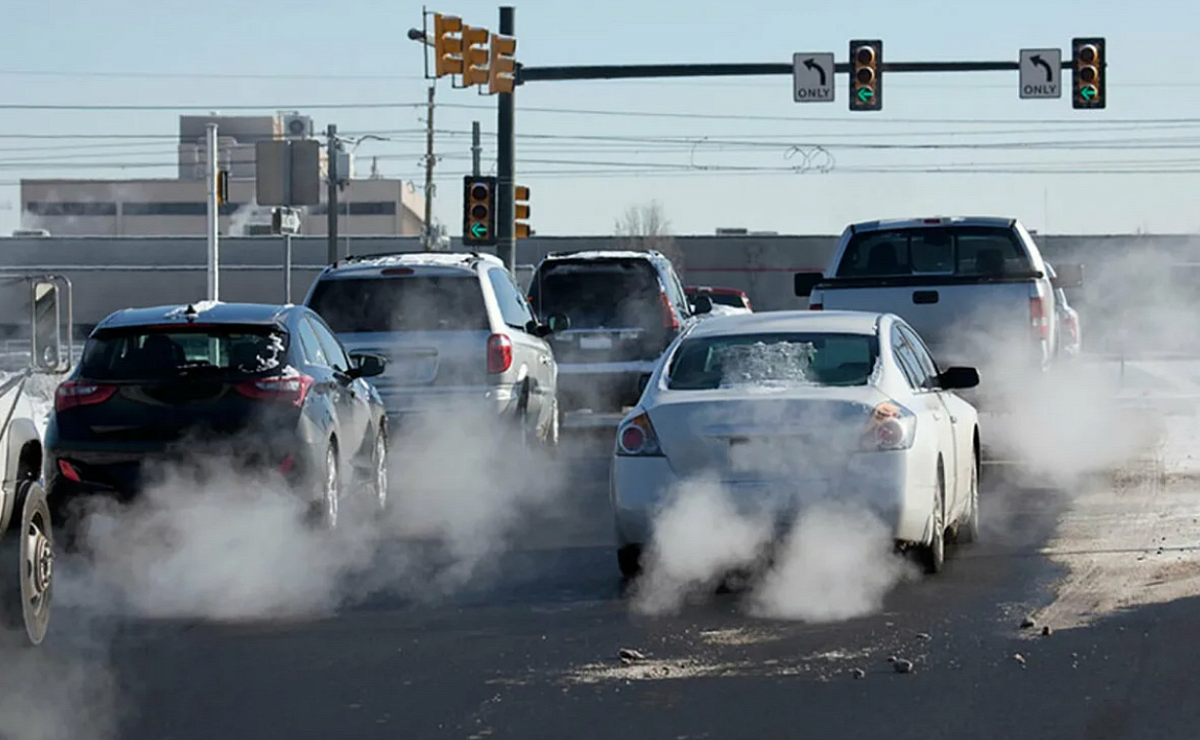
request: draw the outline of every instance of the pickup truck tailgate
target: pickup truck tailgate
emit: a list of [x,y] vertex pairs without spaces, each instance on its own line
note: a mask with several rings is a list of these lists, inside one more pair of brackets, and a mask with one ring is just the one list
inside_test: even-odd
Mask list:
[[901,286],[850,287],[828,284],[821,287],[821,302],[825,310],[848,310],[895,313],[907,321],[925,341],[940,364],[977,363],[994,355],[996,342],[1007,343],[1031,337],[1031,315],[1030,300],[1034,289],[1031,281],[985,282],[983,283]]

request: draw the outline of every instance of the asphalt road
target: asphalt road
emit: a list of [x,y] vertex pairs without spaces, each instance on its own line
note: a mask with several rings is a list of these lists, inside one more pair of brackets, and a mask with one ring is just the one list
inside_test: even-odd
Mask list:
[[[194,621],[109,619],[66,608],[56,613],[53,637],[38,651],[0,651],[0,735],[11,740],[127,738],[131,740],[451,738],[864,738],[1191,738],[1200,719],[1199,681],[1192,650],[1198,595],[1193,484],[1162,479],[1158,463],[1133,471],[1121,482],[1090,481],[1071,491],[1019,488],[991,472],[983,496],[988,541],[953,554],[946,573],[896,587],[876,614],[833,624],[774,621],[746,616],[739,592],[720,594],[671,616],[638,616],[620,586],[610,545],[602,463],[577,463],[572,508],[495,560],[484,581],[434,601],[386,590],[328,617],[231,625]],[[621,648],[637,649],[646,657],[626,666],[616,657]],[[912,673],[899,673],[889,658],[913,661]]]

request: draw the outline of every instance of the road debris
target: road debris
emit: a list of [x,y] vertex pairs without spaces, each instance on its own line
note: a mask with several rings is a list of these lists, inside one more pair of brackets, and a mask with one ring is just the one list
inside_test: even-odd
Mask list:
[[923,641],[928,641],[932,639],[931,634],[924,632],[920,632],[915,635],[916,639]]
[[622,663],[626,665],[632,664],[632,663],[646,660],[646,656],[638,650],[627,648],[621,648],[618,652],[618,656]]
[[866,674],[865,670],[859,668],[855,668],[851,671],[853,676],[856,680],[865,678]]
[[900,658],[895,660],[893,664],[895,672],[905,674],[914,672],[914,665],[912,661]]
[[1048,636],[1052,634],[1052,629],[1049,625],[1045,625],[1042,629],[1041,634],[1044,636]]
[[1026,660],[1024,656],[1019,653],[1014,653],[1012,658],[1024,668],[1026,667]]
[[1021,629],[1029,629],[1035,627],[1036,623],[1032,617],[1026,616],[1023,620],[1020,625]]

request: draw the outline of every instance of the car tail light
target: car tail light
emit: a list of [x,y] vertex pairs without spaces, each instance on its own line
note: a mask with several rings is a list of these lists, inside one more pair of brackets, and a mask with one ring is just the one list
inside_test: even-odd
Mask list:
[[61,412],[79,406],[85,406],[103,403],[112,397],[116,392],[116,386],[96,384],[83,381],[66,381],[59,385],[55,394],[55,412]]
[[82,481],[82,476],[68,461],[59,459],[58,462],[58,467],[63,476],[72,481],[77,483]]
[[1035,340],[1049,340],[1049,322],[1047,317],[1045,300],[1039,296],[1032,296],[1030,300],[1031,327]]
[[499,334],[494,334],[489,337],[487,345],[487,365],[488,373],[493,374],[503,373],[511,369],[513,358],[513,347],[511,339],[507,335]]
[[411,275],[415,273],[412,268],[386,268],[380,272],[384,276],[390,276]]
[[296,459],[290,455],[286,455],[281,462],[278,468],[279,472],[284,475],[290,474],[296,467]]
[[863,449],[874,451],[903,450],[911,447],[915,439],[916,417],[911,411],[893,402],[884,402],[874,408],[860,441]]
[[270,377],[242,382],[235,386],[237,391],[246,397],[258,400],[285,402],[297,407],[302,406],[314,381],[313,377],[303,374]]
[[617,435],[617,456],[662,456],[661,448],[655,431],[647,413],[643,412],[620,424]]
[[809,310],[820,311],[818,310],[823,310],[823,304],[819,303],[809,305]]
[[660,294],[660,299],[662,306],[662,317],[663,327],[667,329],[680,329],[680,323],[674,307],[665,292]]

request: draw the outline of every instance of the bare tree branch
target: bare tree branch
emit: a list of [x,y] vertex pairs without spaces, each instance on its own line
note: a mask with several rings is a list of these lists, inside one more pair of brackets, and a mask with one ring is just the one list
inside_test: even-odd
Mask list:
[[642,251],[652,250],[660,252],[671,260],[677,270],[683,270],[683,255],[671,232],[671,225],[660,202],[655,200],[648,203],[628,207],[624,213],[615,223],[615,234],[620,248]]

